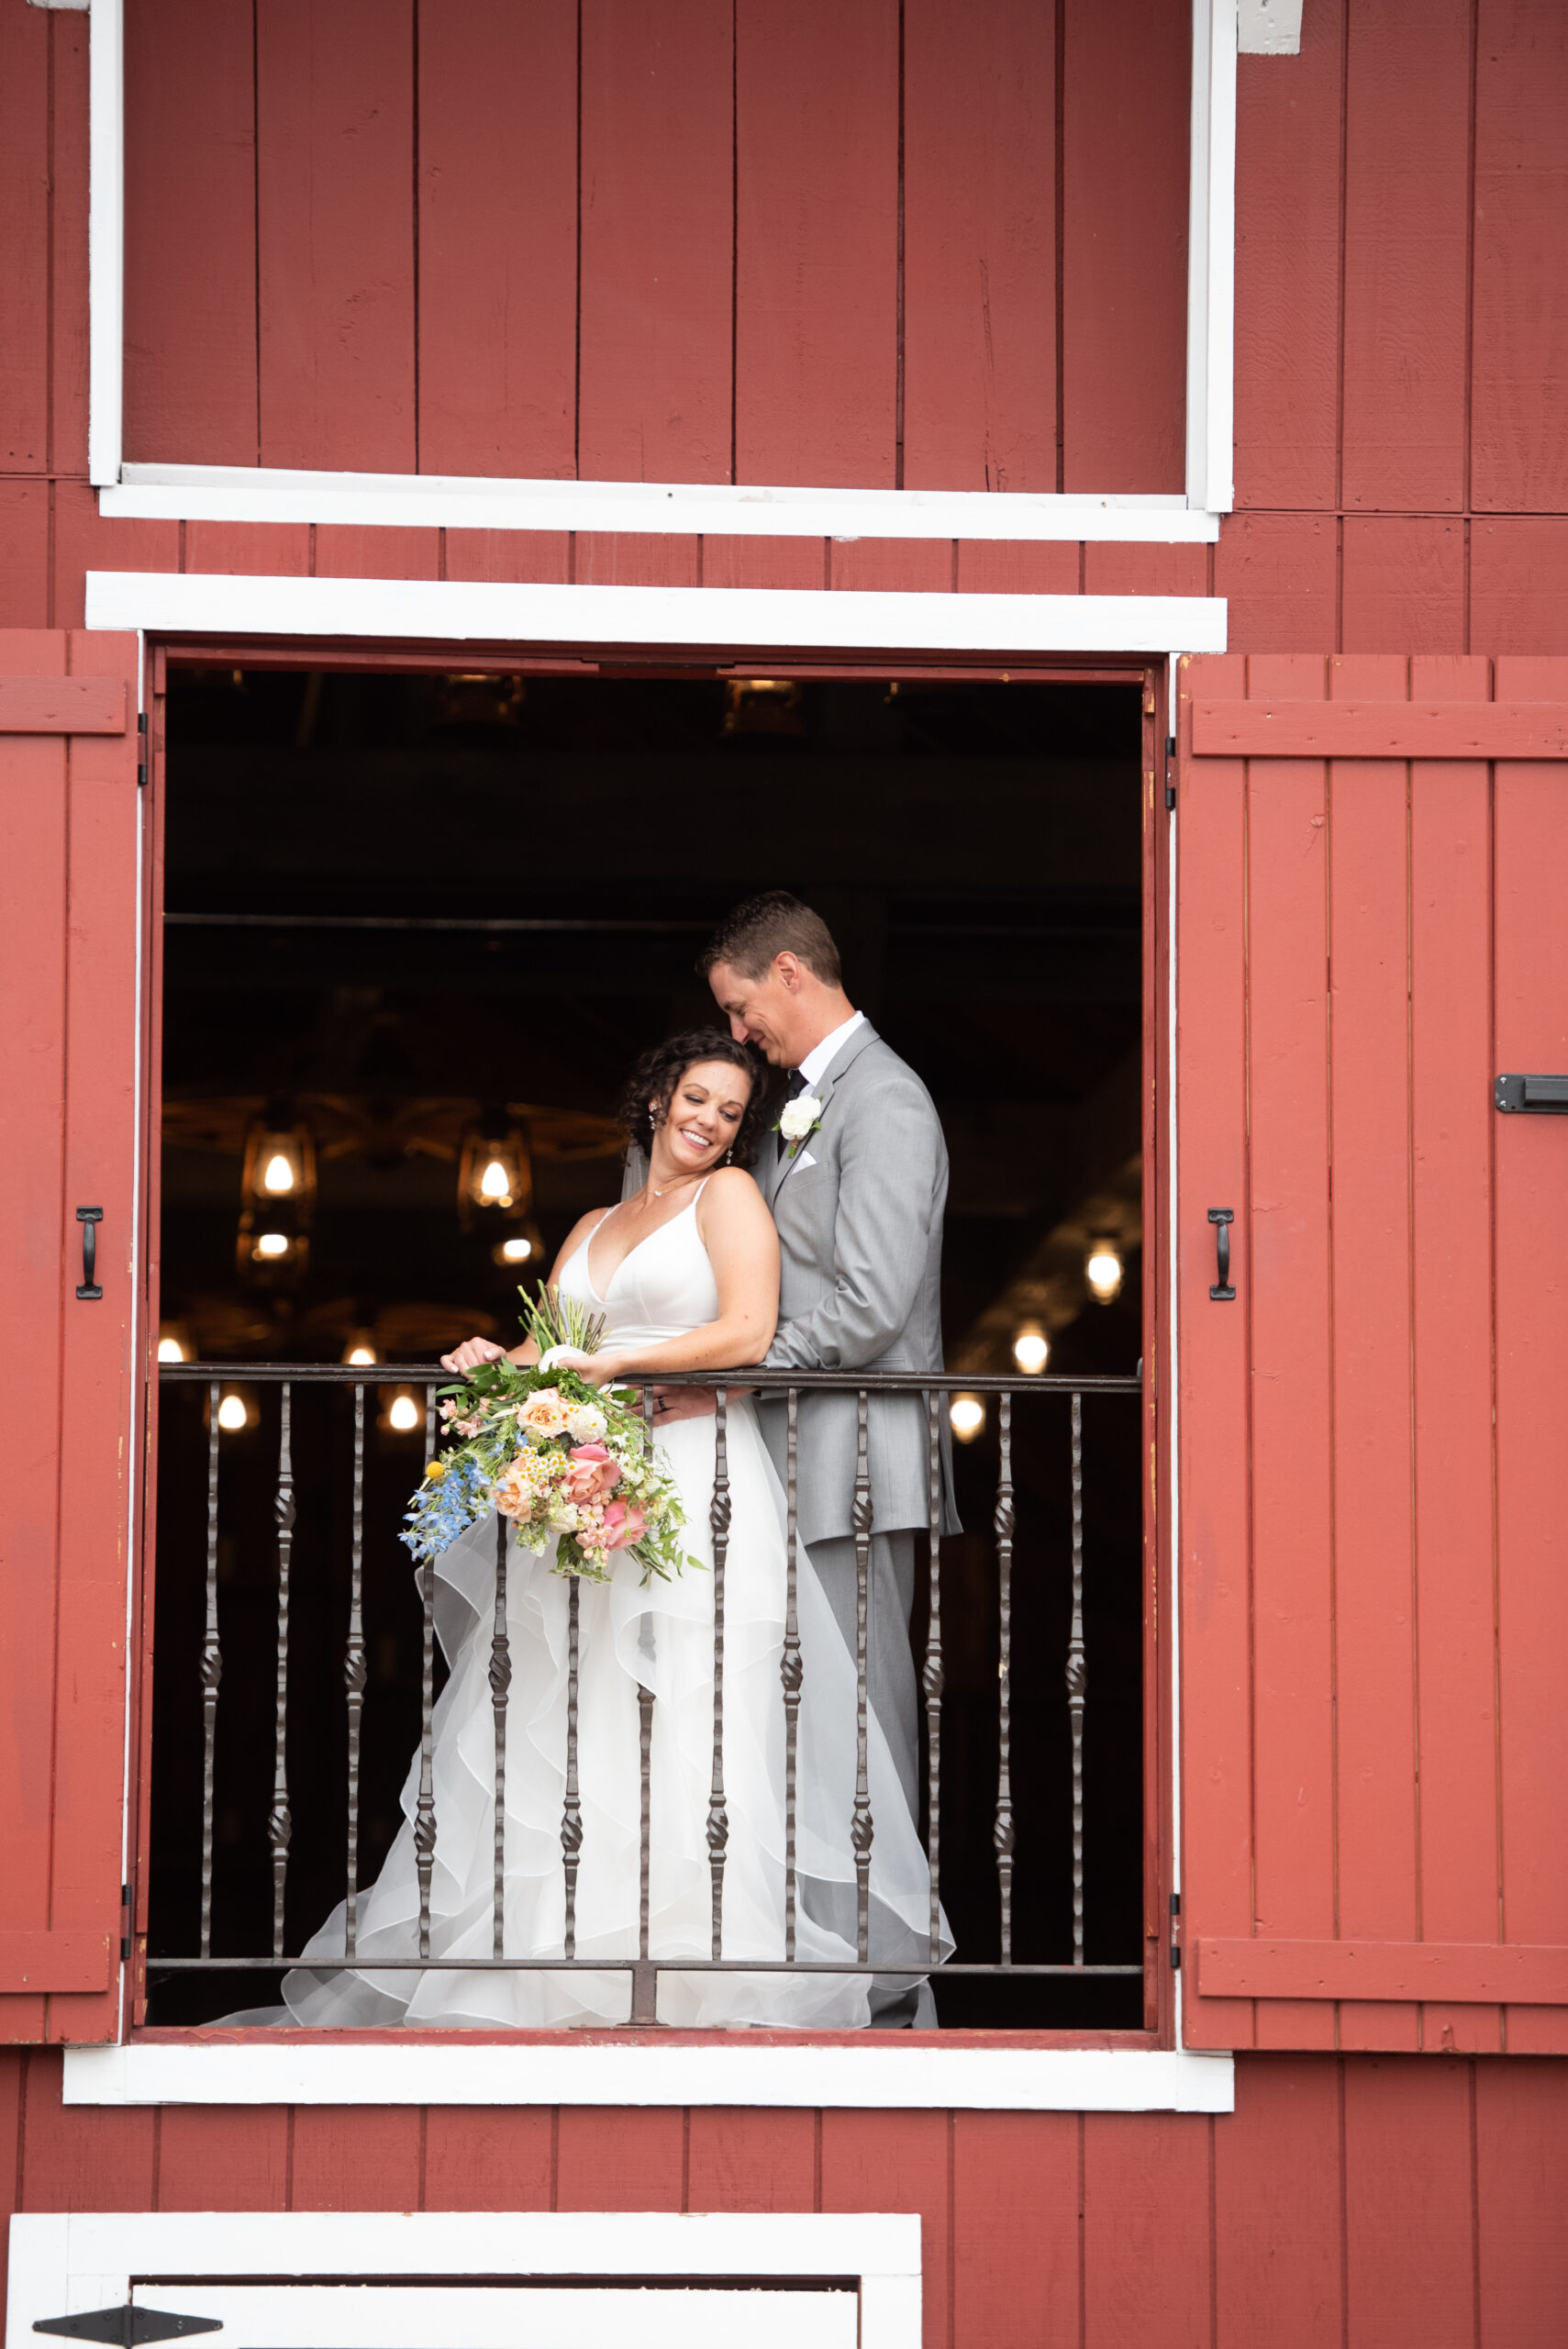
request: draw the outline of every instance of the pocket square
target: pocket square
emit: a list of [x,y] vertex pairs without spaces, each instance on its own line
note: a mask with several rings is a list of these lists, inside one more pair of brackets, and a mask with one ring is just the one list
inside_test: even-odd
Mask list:
[[816,1165],[817,1163],[809,1150],[802,1149],[796,1163],[798,1169],[803,1169]]

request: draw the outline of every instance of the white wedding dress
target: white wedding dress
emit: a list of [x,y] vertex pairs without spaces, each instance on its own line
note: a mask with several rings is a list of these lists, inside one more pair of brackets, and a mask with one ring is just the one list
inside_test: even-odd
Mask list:
[[[686,1548],[703,1568],[643,1589],[635,1562],[617,1554],[607,1584],[580,1584],[578,1748],[582,1835],[574,1913],[578,1959],[636,1956],[639,1907],[639,1683],[652,1689],[649,1949],[658,1958],[711,1954],[711,1886],[707,1830],[713,1757],[713,1558],[709,1527],[717,1421],[708,1416],[673,1423],[658,1438],[684,1499]],[[732,1509],[725,1578],[723,1956],[783,1959],[785,1928],[784,1720],[780,1670],[787,1589],[783,1496],[749,1399],[732,1395],[728,1408],[728,1468]],[[419,1776],[417,1754],[401,1797],[405,1819],[376,1882],[359,1897],[355,1966],[347,1968],[341,1905],[306,1946],[308,1965],[285,1976],[284,2021],[308,2027],[540,2027],[625,2024],[630,2011],[628,1971],[377,1971],[375,1958],[417,1956],[419,1901],[413,1826]],[[435,1840],[429,1954],[444,1958],[491,1955],[494,1915],[494,1736],[490,1671],[497,1520],[492,1515],[438,1559],[437,1629],[451,1674],[434,1712]],[[566,1765],[568,1582],[552,1573],[553,1548],[537,1555],[508,1539],[506,1607],[511,1658],[506,1778],[505,1948],[508,1957],[561,1957],[565,1932],[562,1830]],[[797,1608],[804,1669],[796,1769],[797,1958],[813,1963],[855,1961],[856,1880],[851,1835],[856,1761],[855,1666],[802,1544],[797,1556]],[[562,1268],[562,1290],[606,1320],[606,1343],[619,1349],[665,1340],[716,1319],[719,1301],[693,1201],[628,1253],[599,1294],[590,1270],[591,1235]],[[872,1976],[838,1974],[660,1974],[657,2013],[665,2025],[852,2028],[867,2024]],[[917,1975],[929,1968],[929,1882],[925,1856],[875,1714],[869,1730],[871,1957]]]

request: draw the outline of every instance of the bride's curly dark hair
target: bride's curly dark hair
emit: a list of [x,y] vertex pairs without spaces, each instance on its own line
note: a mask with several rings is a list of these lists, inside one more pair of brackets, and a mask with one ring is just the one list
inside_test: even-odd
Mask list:
[[728,1155],[728,1163],[744,1168],[751,1165],[765,1122],[768,1067],[759,1053],[716,1026],[695,1029],[669,1037],[641,1054],[629,1074],[618,1110],[619,1121],[632,1142],[648,1153],[651,1148],[653,1126],[650,1104],[657,1102],[666,1109],[687,1070],[701,1062],[720,1062],[744,1071],[751,1081],[749,1100]]

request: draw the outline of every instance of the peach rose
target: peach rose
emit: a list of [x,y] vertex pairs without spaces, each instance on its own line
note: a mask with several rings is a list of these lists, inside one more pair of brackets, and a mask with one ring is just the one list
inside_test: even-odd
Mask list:
[[634,1546],[645,1531],[646,1520],[643,1510],[635,1504],[629,1505],[613,1500],[605,1509],[602,1536],[603,1546],[606,1551]]
[[563,1496],[574,1504],[581,1504],[602,1500],[612,1491],[620,1479],[621,1469],[604,1445],[596,1442],[576,1446],[569,1454],[570,1464],[562,1483]]
[[495,1508],[501,1515],[514,1520],[525,1520],[530,1516],[537,1500],[539,1486],[530,1456],[526,1451],[511,1463],[497,1481],[492,1496]]
[[531,1433],[548,1438],[562,1433],[566,1426],[567,1409],[557,1388],[548,1387],[532,1393],[517,1409],[518,1424]]

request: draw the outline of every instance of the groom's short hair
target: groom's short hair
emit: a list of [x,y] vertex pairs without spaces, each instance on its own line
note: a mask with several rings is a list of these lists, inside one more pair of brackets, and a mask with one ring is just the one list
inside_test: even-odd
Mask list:
[[747,979],[759,976],[783,952],[792,952],[826,985],[841,985],[841,961],[832,935],[821,917],[788,892],[777,890],[758,894],[732,910],[719,925],[699,962],[698,969],[705,978],[722,963]]

